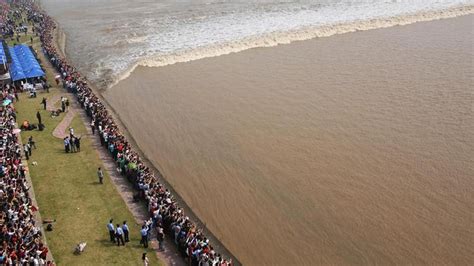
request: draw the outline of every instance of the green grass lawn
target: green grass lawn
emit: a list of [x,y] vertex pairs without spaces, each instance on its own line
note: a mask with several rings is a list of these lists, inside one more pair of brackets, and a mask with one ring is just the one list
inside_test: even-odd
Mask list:
[[[65,115],[51,119],[49,113],[43,110],[40,104],[42,97],[50,98],[54,95],[62,92],[61,88],[52,88],[49,93],[39,92],[37,98],[29,98],[26,93],[20,95],[20,101],[14,105],[18,111],[17,120],[20,125],[24,119],[37,124],[36,113],[39,109],[46,127],[44,131],[25,131],[20,134],[24,144],[30,135],[35,139],[37,147],[29,161],[29,168],[41,215],[43,219],[56,219],[53,232],[46,232],[47,243],[58,265],[142,265],[141,256],[146,250],[139,245],[140,236],[139,232],[140,226],[136,224],[134,219],[115,187],[106,174],[104,185],[99,185],[96,170],[102,163],[88,136],[85,136],[86,129],[78,114],[74,119],[71,126],[75,129],[76,135],[84,135],[81,141],[81,152],[69,154],[64,153],[63,140],[53,137],[52,132]],[[130,242],[124,247],[118,247],[109,241],[109,237],[106,225],[111,217],[116,224],[127,220],[130,228]],[[74,246],[81,241],[88,242],[84,253],[80,255],[73,255]],[[158,265],[159,263],[152,249],[148,249],[148,255],[151,265]],[[47,75],[50,83],[54,83],[52,70],[47,67]],[[34,47],[40,52],[37,38]],[[38,166],[32,166],[31,161],[36,161]]]

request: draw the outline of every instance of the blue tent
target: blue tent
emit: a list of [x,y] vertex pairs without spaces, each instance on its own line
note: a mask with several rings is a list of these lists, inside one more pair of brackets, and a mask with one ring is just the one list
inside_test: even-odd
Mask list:
[[4,47],[0,45],[0,64],[4,64],[7,63],[7,60],[5,52],[3,48]]
[[10,68],[11,75],[13,81],[15,81],[27,78],[34,78],[44,76],[45,74],[31,50],[27,45],[18,45],[9,48],[12,59],[12,64]]
[[23,79],[27,79],[25,75],[18,59],[13,48],[14,47],[9,47],[11,58],[12,56],[12,62],[10,66],[10,71],[12,80],[15,81]]

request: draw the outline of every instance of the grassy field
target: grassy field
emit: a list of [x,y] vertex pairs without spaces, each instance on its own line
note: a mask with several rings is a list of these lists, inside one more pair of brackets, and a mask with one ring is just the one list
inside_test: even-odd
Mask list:
[[[46,127],[44,131],[27,131],[20,133],[24,144],[30,135],[34,137],[37,147],[29,161],[29,169],[40,210],[43,219],[56,219],[53,232],[46,232],[47,242],[57,264],[63,265],[143,265],[141,258],[142,253],[147,251],[139,244],[140,235],[139,230],[140,226],[136,224],[134,219],[115,187],[106,174],[104,185],[99,185],[96,170],[102,164],[97,152],[93,147],[91,141],[86,134],[86,128],[77,114],[71,125],[75,130],[76,135],[84,135],[81,141],[81,152],[69,154],[64,152],[63,141],[53,136],[52,132],[65,115],[51,119],[49,113],[43,110],[40,104],[42,97],[50,98],[59,93],[63,93],[62,88],[51,88],[50,93],[40,92],[37,98],[29,98],[27,93],[20,95],[20,101],[14,105],[18,111],[17,120],[19,124],[24,120],[28,120],[33,123],[37,123],[36,112],[41,111],[43,123]],[[118,247],[109,241],[109,237],[106,225],[111,217],[116,224],[127,220],[130,228],[130,242],[124,247]],[[88,242],[85,252],[80,255],[74,255],[73,250],[76,244],[81,241]],[[153,251],[149,248],[148,255],[151,265],[156,265],[160,264]],[[52,68],[46,68],[49,82],[54,83]],[[36,37],[34,47],[40,52],[39,43]],[[38,166],[32,166],[31,161],[36,161]],[[44,58],[40,54],[40,58],[44,62]],[[29,41],[29,36],[23,38]]]

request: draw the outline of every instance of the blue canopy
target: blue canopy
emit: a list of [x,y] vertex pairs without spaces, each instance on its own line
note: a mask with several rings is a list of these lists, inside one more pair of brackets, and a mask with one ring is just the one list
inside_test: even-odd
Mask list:
[[9,48],[12,59],[12,63],[10,67],[11,76],[13,81],[15,81],[27,78],[34,78],[44,76],[45,74],[31,50],[27,45],[18,45]]
[[5,53],[4,49],[2,45],[0,45],[0,64],[3,64],[7,62],[6,54]]
[[0,64],[7,64],[11,63],[11,57],[9,49],[6,42],[2,39],[0,39]]
[[10,66],[10,71],[12,80],[15,81],[23,79],[26,79],[26,77],[24,73],[20,63],[17,57],[13,48],[14,47],[9,47],[11,58],[12,56],[12,62]]

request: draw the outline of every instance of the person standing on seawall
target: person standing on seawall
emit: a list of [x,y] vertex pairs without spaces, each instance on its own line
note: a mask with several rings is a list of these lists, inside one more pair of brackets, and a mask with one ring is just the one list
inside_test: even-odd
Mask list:
[[90,124],[92,132],[92,135],[95,135],[95,122],[96,121],[92,120],[91,124]]
[[164,231],[162,227],[158,227],[157,238],[157,239],[159,243],[159,249],[160,251],[164,251]]
[[143,225],[141,231],[140,229],[141,237],[141,244],[145,245],[144,246],[144,248],[148,248],[148,227],[145,225]]

